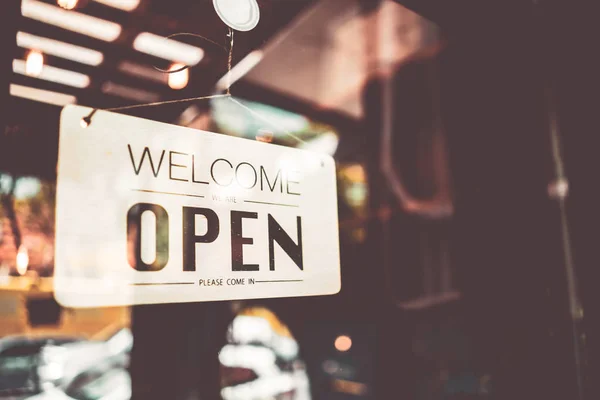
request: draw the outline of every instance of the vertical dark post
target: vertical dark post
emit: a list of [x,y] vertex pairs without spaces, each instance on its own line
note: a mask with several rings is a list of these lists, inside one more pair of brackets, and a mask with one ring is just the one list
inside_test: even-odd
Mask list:
[[[547,111],[544,100],[546,61],[540,51],[532,5],[526,3],[514,4],[497,9],[495,18],[480,18],[490,24],[483,30],[466,32],[445,52],[443,78],[446,90],[444,106],[449,128],[450,150],[457,203],[453,238],[455,242],[454,257],[461,270],[460,276],[471,334],[476,338],[478,358],[491,374],[493,393],[498,398],[514,397],[580,398],[577,373],[574,363],[564,265],[565,256],[562,244],[561,209],[548,197],[547,186],[553,176],[552,144],[548,134]],[[561,54],[552,38],[542,34],[541,39],[551,47],[555,58],[560,58]]]
[[227,302],[213,303],[165,304],[133,307],[132,312],[134,343],[130,368],[132,378],[133,392],[132,400],[187,400],[191,398],[212,399],[220,399],[220,389],[218,353],[226,338],[226,330],[230,317]]
[[[565,314],[564,328],[559,332],[564,341],[571,341],[571,351],[565,359],[568,364],[574,364],[578,394],[571,397],[579,399],[594,399],[600,397],[600,386],[596,377],[598,372],[600,311],[596,276],[600,257],[597,230],[600,223],[600,192],[597,179],[600,166],[598,155],[598,139],[588,133],[599,130],[597,95],[600,88],[600,79],[597,72],[600,65],[595,55],[588,50],[600,33],[598,25],[594,23],[595,13],[590,5],[584,4],[575,8],[567,1],[540,1],[536,5],[538,47],[541,54],[541,71],[545,79],[546,89],[545,93],[547,120],[547,130],[552,144],[554,172],[548,187],[550,196],[554,199],[561,220],[563,259],[564,267],[562,271],[563,290],[567,305],[560,310]],[[559,32],[555,28],[559,24],[565,28]]]

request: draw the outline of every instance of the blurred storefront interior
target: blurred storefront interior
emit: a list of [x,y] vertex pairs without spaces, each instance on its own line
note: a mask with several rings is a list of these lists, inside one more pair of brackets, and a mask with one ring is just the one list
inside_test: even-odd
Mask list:
[[[231,33],[215,12],[212,0],[12,0],[3,2],[0,29],[0,97],[0,399],[174,399],[386,399],[429,400],[464,399],[596,399],[600,394],[594,374],[598,367],[598,316],[596,283],[598,199],[593,172],[599,168],[593,132],[597,129],[598,62],[593,50],[599,29],[585,6],[561,0],[518,2],[462,0],[257,0],[261,19],[255,30]],[[62,107],[71,103],[103,109],[168,101],[161,106],[132,108],[117,112],[181,126],[328,154],[336,160],[342,279],[342,291],[334,296],[83,309],[63,308],[53,296],[55,206],[59,120]],[[174,102],[175,100],[231,92],[230,98]]]

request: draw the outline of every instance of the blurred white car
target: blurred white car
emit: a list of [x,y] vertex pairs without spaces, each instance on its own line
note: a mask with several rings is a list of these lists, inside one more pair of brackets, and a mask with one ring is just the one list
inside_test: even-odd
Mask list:
[[50,337],[38,338],[16,337],[0,339],[0,399],[29,400],[55,399],[84,400],[127,400],[131,398],[131,381],[127,368],[133,341],[130,331],[125,329],[118,332],[106,341],[93,341],[74,338],[62,338]]

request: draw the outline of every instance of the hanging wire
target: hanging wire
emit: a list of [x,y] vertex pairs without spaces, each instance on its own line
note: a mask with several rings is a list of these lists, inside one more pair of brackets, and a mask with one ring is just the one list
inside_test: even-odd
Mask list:
[[230,88],[232,84],[231,81],[231,75],[232,65],[233,55],[234,37],[234,33],[233,29],[229,28],[230,44],[228,57],[227,70],[227,81],[226,94],[230,96]]
[[[102,109],[104,111],[118,111],[159,106],[178,103],[184,103],[201,100],[227,98],[254,117],[268,124],[273,128],[281,131],[294,139],[299,143],[306,144],[306,142],[298,136],[278,126],[262,115],[258,112],[245,105],[232,97],[231,93],[232,79],[232,72],[234,44],[234,30],[228,27],[228,49],[216,42],[201,35],[192,33],[178,33],[168,36],[169,39],[180,36],[190,36],[200,38],[210,42],[218,46],[228,53],[227,65],[226,84],[225,93],[180,99],[161,101],[110,108]],[[81,123],[82,127],[86,128],[91,124],[93,116],[100,109],[93,109],[87,116],[82,118]],[[183,71],[189,68],[187,65],[174,70],[165,70],[154,66],[158,71],[169,74]]]
[[[202,39],[215,45],[222,49],[227,53],[229,52],[231,57],[231,53],[233,46],[233,40],[232,31],[229,27],[229,31],[232,38],[230,48],[229,50],[224,46],[204,36],[199,34],[183,32],[181,33],[177,33],[167,36],[166,39],[171,39],[182,36],[186,36],[198,38]],[[183,71],[189,68],[188,64],[174,70],[167,70],[154,66],[155,69],[161,72],[166,73],[174,73]]]
[[[145,103],[118,107],[102,109],[104,111],[119,111],[139,108],[154,107],[170,104],[191,102],[194,101],[219,98],[230,97],[231,75],[234,45],[234,34],[232,29],[228,28],[229,31],[227,36],[230,38],[228,49],[216,42],[201,35],[192,33],[178,33],[167,36],[168,39],[180,36],[190,36],[204,39],[218,46],[228,53],[227,72],[227,86],[225,94],[208,95],[188,98]],[[82,127],[86,128],[91,124],[93,116],[100,109],[94,108],[87,116],[82,118],[81,123]],[[168,74],[180,72],[190,68],[187,65],[174,70],[165,70],[154,66],[155,69],[161,72]]]

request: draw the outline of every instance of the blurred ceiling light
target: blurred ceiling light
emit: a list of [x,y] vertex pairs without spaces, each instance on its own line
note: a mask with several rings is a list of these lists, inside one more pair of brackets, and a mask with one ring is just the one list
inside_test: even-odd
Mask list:
[[78,2],[78,0],[57,0],[57,4],[61,7],[67,10],[71,10],[75,8],[77,6]]
[[10,84],[10,94],[13,96],[60,106],[76,103],[77,100],[75,96],[30,87],[14,84]]
[[[13,68],[14,72],[16,72],[28,75],[28,76],[39,77],[44,67],[44,59],[43,54],[35,50],[33,50],[28,53],[27,58],[25,63],[19,60],[13,60]],[[24,65],[21,65],[23,71],[15,71],[15,62],[19,61]]]
[[204,50],[198,47],[187,44],[146,32],[142,32],[136,37],[133,44],[135,50],[160,58],[176,62],[179,62],[189,66],[193,66],[198,64],[204,56]]
[[157,93],[152,92],[140,89],[133,88],[128,86],[118,84],[109,81],[104,83],[101,89],[103,93],[113,95],[132,100],[143,102],[151,102],[158,101],[160,97]]
[[76,12],[67,10],[35,0],[22,0],[21,9],[23,16],[29,18],[75,32],[109,42],[116,40],[121,33],[121,27],[119,24]]
[[93,0],[104,5],[126,11],[132,11],[136,9],[140,4],[140,0]]
[[352,346],[352,341],[350,337],[345,335],[341,335],[336,338],[336,339],[334,344],[336,349],[341,352],[345,352],[349,350]]
[[59,41],[38,36],[23,32],[17,32],[17,45],[22,48],[35,49],[47,54],[74,61],[84,64],[96,66],[102,63],[103,59],[103,54],[98,51],[74,45]]
[[126,74],[143,78],[164,84],[168,84],[168,74],[157,70],[151,67],[143,65],[128,61],[123,61],[117,65],[118,70]]
[[255,50],[251,52],[234,66],[233,68],[218,81],[216,86],[218,90],[224,90],[228,87],[232,85],[239,80],[255,67],[259,62],[263,59],[264,55],[263,51],[259,50]]
[[178,90],[182,89],[186,87],[189,81],[189,68],[185,68],[186,66],[180,63],[173,63],[169,69],[169,71],[178,71],[174,72],[168,74],[168,84],[171,89]]
[[[43,66],[37,74],[33,75],[30,71],[37,67],[38,60],[31,66],[34,62],[30,61],[31,53],[26,62],[22,60],[13,60],[13,72],[26,75],[33,76],[40,79],[74,87],[81,88],[89,87],[90,79],[87,75],[76,72],[49,66]],[[33,70],[37,72],[37,69]]]
[[27,271],[29,264],[29,257],[27,248],[23,245],[21,245],[18,250],[16,258],[16,267],[17,271],[20,275],[24,275]]

